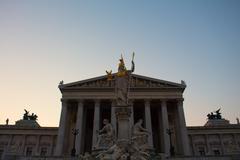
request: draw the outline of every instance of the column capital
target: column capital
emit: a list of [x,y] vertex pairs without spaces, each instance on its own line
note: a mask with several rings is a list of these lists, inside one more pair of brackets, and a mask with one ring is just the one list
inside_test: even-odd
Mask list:
[[84,103],[84,99],[77,99],[76,101],[79,103]]
[[170,100],[168,99],[160,99],[160,102],[168,102]]
[[116,99],[109,99],[112,104],[116,103]]
[[161,105],[167,105],[168,100],[166,99],[161,99],[160,101]]
[[175,100],[177,100],[177,102],[183,102],[184,100],[184,98],[179,98]]
[[183,99],[178,99],[177,102],[178,107],[179,106],[183,106]]
[[150,105],[151,99],[144,99],[145,106],[146,104],[149,105]]
[[60,101],[66,103],[68,102],[68,99],[61,98]]
[[128,101],[129,105],[133,105],[134,101],[134,99],[129,99]]
[[101,99],[94,99],[95,106],[96,104],[100,104]]

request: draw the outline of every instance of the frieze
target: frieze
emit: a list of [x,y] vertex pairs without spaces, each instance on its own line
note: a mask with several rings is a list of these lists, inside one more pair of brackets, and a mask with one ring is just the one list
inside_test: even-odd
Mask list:
[[[130,78],[130,87],[133,88],[180,88],[184,89],[186,86],[184,82],[184,84],[180,83],[176,83],[162,80],[150,78],[151,77],[146,77],[138,75],[132,74],[132,76]],[[59,84],[59,88],[61,89],[70,88],[68,89],[75,88],[114,88],[115,84],[115,74],[113,74],[113,78],[110,82],[107,78],[107,76],[103,76],[87,80],[65,84]]]

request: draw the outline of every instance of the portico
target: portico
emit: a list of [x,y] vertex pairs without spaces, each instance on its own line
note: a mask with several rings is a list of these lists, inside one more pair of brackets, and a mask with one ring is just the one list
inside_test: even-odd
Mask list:
[[[170,128],[173,132],[174,145],[176,154],[183,155],[188,155],[189,151],[188,140],[186,127],[183,108],[183,99],[182,94],[186,86],[185,85],[151,78],[133,74],[131,78],[130,94],[129,95],[130,107],[132,111],[130,118],[130,132],[133,125],[139,119],[143,119],[144,124],[143,124],[150,134],[148,137],[148,142],[149,146],[162,153],[169,155],[169,137],[166,130]],[[54,154],[59,155],[69,154],[71,150],[73,136],[71,133],[72,129],[79,129],[79,133],[76,138],[76,152],[78,155],[87,151],[90,153],[97,141],[97,130],[101,129],[103,119],[108,119],[111,123],[114,129],[117,129],[117,122],[115,112],[114,81],[109,83],[106,76],[102,76],[96,78],[72,83],[59,85],[59,88],[62,93],[62,108],[56,149]]]

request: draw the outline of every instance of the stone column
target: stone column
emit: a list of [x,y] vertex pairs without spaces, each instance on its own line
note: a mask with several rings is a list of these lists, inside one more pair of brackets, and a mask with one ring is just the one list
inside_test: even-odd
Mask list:
[[150,102],[149,100],[145,100],[145,118],[146,128],[150,134],[148,137],[148,143],[151,148],[153,147],[153,143],[152,132],[152,128],[151,117]]
[[14,135],[9,134],[9,137],[7,147],[5,151],[3,153],[2,157],[0,157],[1,159],[3,157],[4,158],[6,154],[7,156],[8,152],[11,152],[11,144],[13,140]]
[[53,135],[49,137],[51,137],[51,139],[50,148],[48,154],[46,155],[51,156],[53,155],[54,143],[55,136]]
[[27,135],[23,135],[23,142],[21,147],[21,151],[20,151],[24,156],[25,154],[25,146],[27,138]]
[[64,141],[66,137],[66,128],[67,112],[67,102],[63,100],[62,101],[62,108],[60,120],[58,132],[57,142],[56,146],[55,155],[57,156],[61,156],[63,153]]
[[196,154],[196,147],[195,147],[193,135],[189,135],[190,142],[192,149],[192,155],[195,156]]
[[205,139],[207,151],[206,155],[210,155],[211,153],[211,151],[209,141],[208,136],[209,135],[205,134]]
[[161,116],[160,114],[161,120],[160,122],[161,126],[161,135],[160,133],[161,137],[160,136],[161,140],[161,145],[163,149],[163,152],[167,155],[165,156],[170,156],[170,138],[168,134],[167,133],[167,129],[171,129],[169,127],[168,115],[167,108],[167,102],[164,100],[161,101],[161,106],[160,110]]
[[111,105],[111,123],[115,132],[115,137],[116,135],[117,130],[115,129],[117,129],[116,126],[117,122],[116,121],[115,106],[116,108],[114,100],[112,100]]
[[35,155],[40,155],[39,150],[40,141],[41,137],[40,135],[37,135],[37,141],[35,151]]
[[225,153],[224,146],[222,138],[222,134],[219,134],[219,137],[221,145],[222,154],[224,155]]
[[180,145],[179,143],[179,148],[181,148],[183,156],[184,155],[190,155],[190,150],[188,134],[186,126],[185,118],[184,114],[183,105],[183,100],[178,100],[177,105],[177,118],[178,132],[179,136],[177,136],[181,139],[179,139]]
[[96,144],[97,140],[97,135],[96,131],[100,130],[99,129],[100,119],[100,102],[99,100],[95,100],[94,112],[94,116],[93,129],[93,133],[92,146],[92,150]]
[[76,125],[76,129],[80,130],[79,131],[78,136],[77,134],[75,143],[76,149],[76,153],[78,156],[81,152],[82,150],[81,146],[82,148],[82,142],[83,126],[83,106],[84,104],[82,100],[78,100],[77,118]]
[[10,150],[10,147],[13,140],[14,135],[9,135],[8,145],[7,146],[7,150]]

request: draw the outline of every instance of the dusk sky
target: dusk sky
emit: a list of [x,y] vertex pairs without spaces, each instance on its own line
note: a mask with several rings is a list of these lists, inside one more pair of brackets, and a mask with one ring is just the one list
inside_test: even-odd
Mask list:
[[232,123],[236,123],[236,117],[240,117],[240,0],[164,0],[149,1],[137,0],[91,0],[82,1],[78,0],[42,0],[38,1],[28,0],[0,0],[0,112],[0,123],[5,125],[5,121],[8,117],[12,125],[23,116],[24,108],[39,115],[38,121],[41,126],[58,126],[61,108],[61,94],[58,88],[58,84],[62,80],[67,83],[104,75],[106,70],[112,69],[116,73],[119,56],[123,54],[128,68],[130,68],[131,55],[133,51],[136,53],[135,58],[136,69],[135,73],[142,75],[179,83],[183,79],[187,85],[184,95],[184,108],[187,125],[204,125],[207,114],[221,107],[222,116]]

